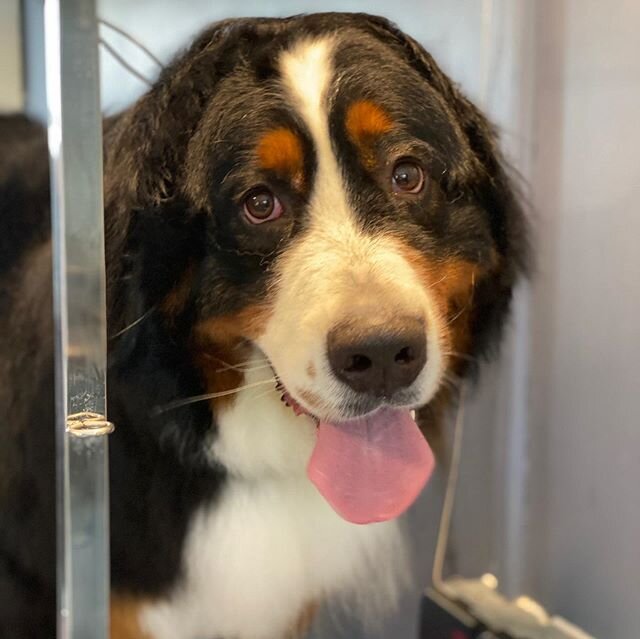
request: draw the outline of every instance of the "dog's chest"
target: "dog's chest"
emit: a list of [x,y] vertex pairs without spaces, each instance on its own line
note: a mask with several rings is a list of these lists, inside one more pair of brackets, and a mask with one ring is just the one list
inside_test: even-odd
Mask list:
[[236,637],[240,639],[283,639],[305,607],[333,595],[349,595],[360,585],[367,590],[373,573],[392,556],[401,564],[398,527],[395,522],[362,527],[346,523],[331,511],[309,482],[301,477],[296,480],[274,478],[259,484],[243,481],[231,481],[216,507],[196,513],[184,554],[185,579],[168,600],[148,608],[143,615],[142,624],[154,639],[199,639]]
[[183,553],[183,578],[168,598],[149,607],[142,614],[141,624],[153,639],[284,639],[305,607],[333,596],[343,598],[354,594],[375,609],[393,603],[405,564],[398,522],[361,526],[348,523],[335,514],[306,477],[305,466],[314,443],[315,427],[310,420],[295,417],[289,409],[270,396],[257,401],[248,393],[238,398],[233,408],[220,416],[218,435],[212,447],[212,455],[230,470],[231,476],[218,500],[194,514]]

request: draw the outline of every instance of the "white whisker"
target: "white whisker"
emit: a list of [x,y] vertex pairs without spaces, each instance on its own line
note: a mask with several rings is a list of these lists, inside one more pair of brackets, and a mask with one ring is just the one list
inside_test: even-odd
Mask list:
[[447,279],[448,275],[446,273],[442,278],[437,281],[430,284],[430,285],[426,288],[431,289],[441,283]]
[[120,336],[129,330],[134,327],[145,319],[155,310],[155,306],[153,306],[149,309],[138,318],[134,321],[122,329],[111,336],[110,339],[114,339]]
[[256,395],[252,395],[252,399],[254,400],[258,400],[270,394],[271,393],[275,393],[277,389],[273,388],[269,388],[268,390],[264,391],[261,392]]
[[[262,358],[249,360],[235,364],[227,362],[219,357],[209,354],[206,355],[206,356],[219,362],[224,365],[223,368],[217,370],[214,372],[221,372],[227,370],[254,370],[253,365],[270,365],[268,358]],[[251,368],[244,368],[248,366]]]
[[449,319],[447,325],[450,326],[460,317],[462,316],[464,312],[468,310],[469,306],[469,304],[465,304],[459,311],[456,315]]
[[260,386],[266,384],[274,384],[276,380],[273,376],[272,378],[248,384],[228,390],[194,396],[188,398],[175,400],[161,407],[157,407],[154,411],[155,414],[159,414],[182,406],[230,395],[237,393],[244,390]]
[[457,392],[461,389],[463,381],[462,379],[450,372],[445,372],[442,376],[442,381],[447,385],[453,390]]
[[216,370],[215,372],[223,372],[229,370],[235,370],[241,372],[251,372],[271,367],[271,363],[267,363],[254,366],[246,366],[246,367],[239,365],[228,365],[222,368]]
[[443,352],[443,355],[462,359],[472,362],[477,362],[477,358],[474,357],[469,355],[452,351],[448,351],[450,352]]

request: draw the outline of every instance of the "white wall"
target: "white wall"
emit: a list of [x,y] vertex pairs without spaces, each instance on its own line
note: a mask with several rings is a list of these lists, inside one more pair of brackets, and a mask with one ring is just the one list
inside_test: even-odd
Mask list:
[[[494,367],[493,379],[500,382],[483,390],[467,426],[456,532],[459,566],[463,574],[477,574],[484,566],[496,572],[510,595],[526,592],[601,639],[634,639],[640,635],[640,332],[640,4],[636,0],[528,0],[520,38],[530,38],[521,69],[528,77],[511,76],[524,111],[512,121],[520,123],[520,145],[508,133],[505,142],[516,142],[515,155],[528,181],[533,213],[537,270],[518,300],[519,322],[501,365]],[[520,390],[518,380],[526,382],[527,393],[514,402],[509,392]],[[475,539],[477,520],[481,531],[493,530]],[[486,433],[495,438],[487,449]]]
[[637,1],[545,0],[539,3],[536,109],[536,152],[532,178],[539,218],[539,274],[534,283],[532,304],[533,342],[531,413],[532,471],[535,483],[531,565],[535,587],[549,602],[603,639],[632,639],[640,635],[640,301],[640,5]]
[[[477,0],[428,0],[418,3],[407,0],[397,0],[391,12],[389,0],[283,0],[267,3],[262,0],[222,1],[192,0],[180,5],[172,0],[142,0],[134,3],[129,0],[98,0],[99,15],[124,28],[147,46],[164,62],[169,59],[212,21],[228,17],[257,16],[283,16],[316,11],[360,11],[387,16],[420,40],[428,42],[446,64],[448,70],[473,93],[479,91],[480,76],[478,72],[480,41],[479,19],[481,2]],[[103,104],[107,110],[114,111],[129,103],[131,99],[144,91],[145,85],[122,69],[109,55],[102,52],[102,67]],[[100,33],[151,79],[155,76],[156,67],[150,63],[127,41],[103,27]]]
[[20,38],[21,32],[20,21],[19,0],[1,0],[0,5],[0,112],[8,112],[20,110],[23,105],[23,93],[21,51],[21,43]]

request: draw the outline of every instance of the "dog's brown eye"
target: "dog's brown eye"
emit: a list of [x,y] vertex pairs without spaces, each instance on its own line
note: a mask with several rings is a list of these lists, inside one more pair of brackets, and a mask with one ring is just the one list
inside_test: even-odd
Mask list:
[[244,211],[247,218],[251,223],[258,224],[276,219],[280,217],[283,211],[283,207],[280,201],[269,189],[264,188],[260,188],[253,191],[247,195],[244,201]]
[[417,193],[421,191],[424,185],[424,172],[421,166],[416,161],[405,159],[396,163],[392,172],[392,187],[394,192],[399,193]]

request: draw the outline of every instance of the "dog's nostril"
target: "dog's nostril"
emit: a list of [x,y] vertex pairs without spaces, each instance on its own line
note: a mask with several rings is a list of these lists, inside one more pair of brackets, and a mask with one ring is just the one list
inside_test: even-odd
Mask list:
[[347,362],[347,364],[344,368],[344,371],[348,373],[354,373],[363,372],[367,370],[372,367],[372,362],[370,358],[364,355],[355,354],[351,356]]
[[408,346],[403,348],[395,355],[394,360],[397,363],[401,365],[404,364],[409,364],[415,360],[415,357],[411,348]]

